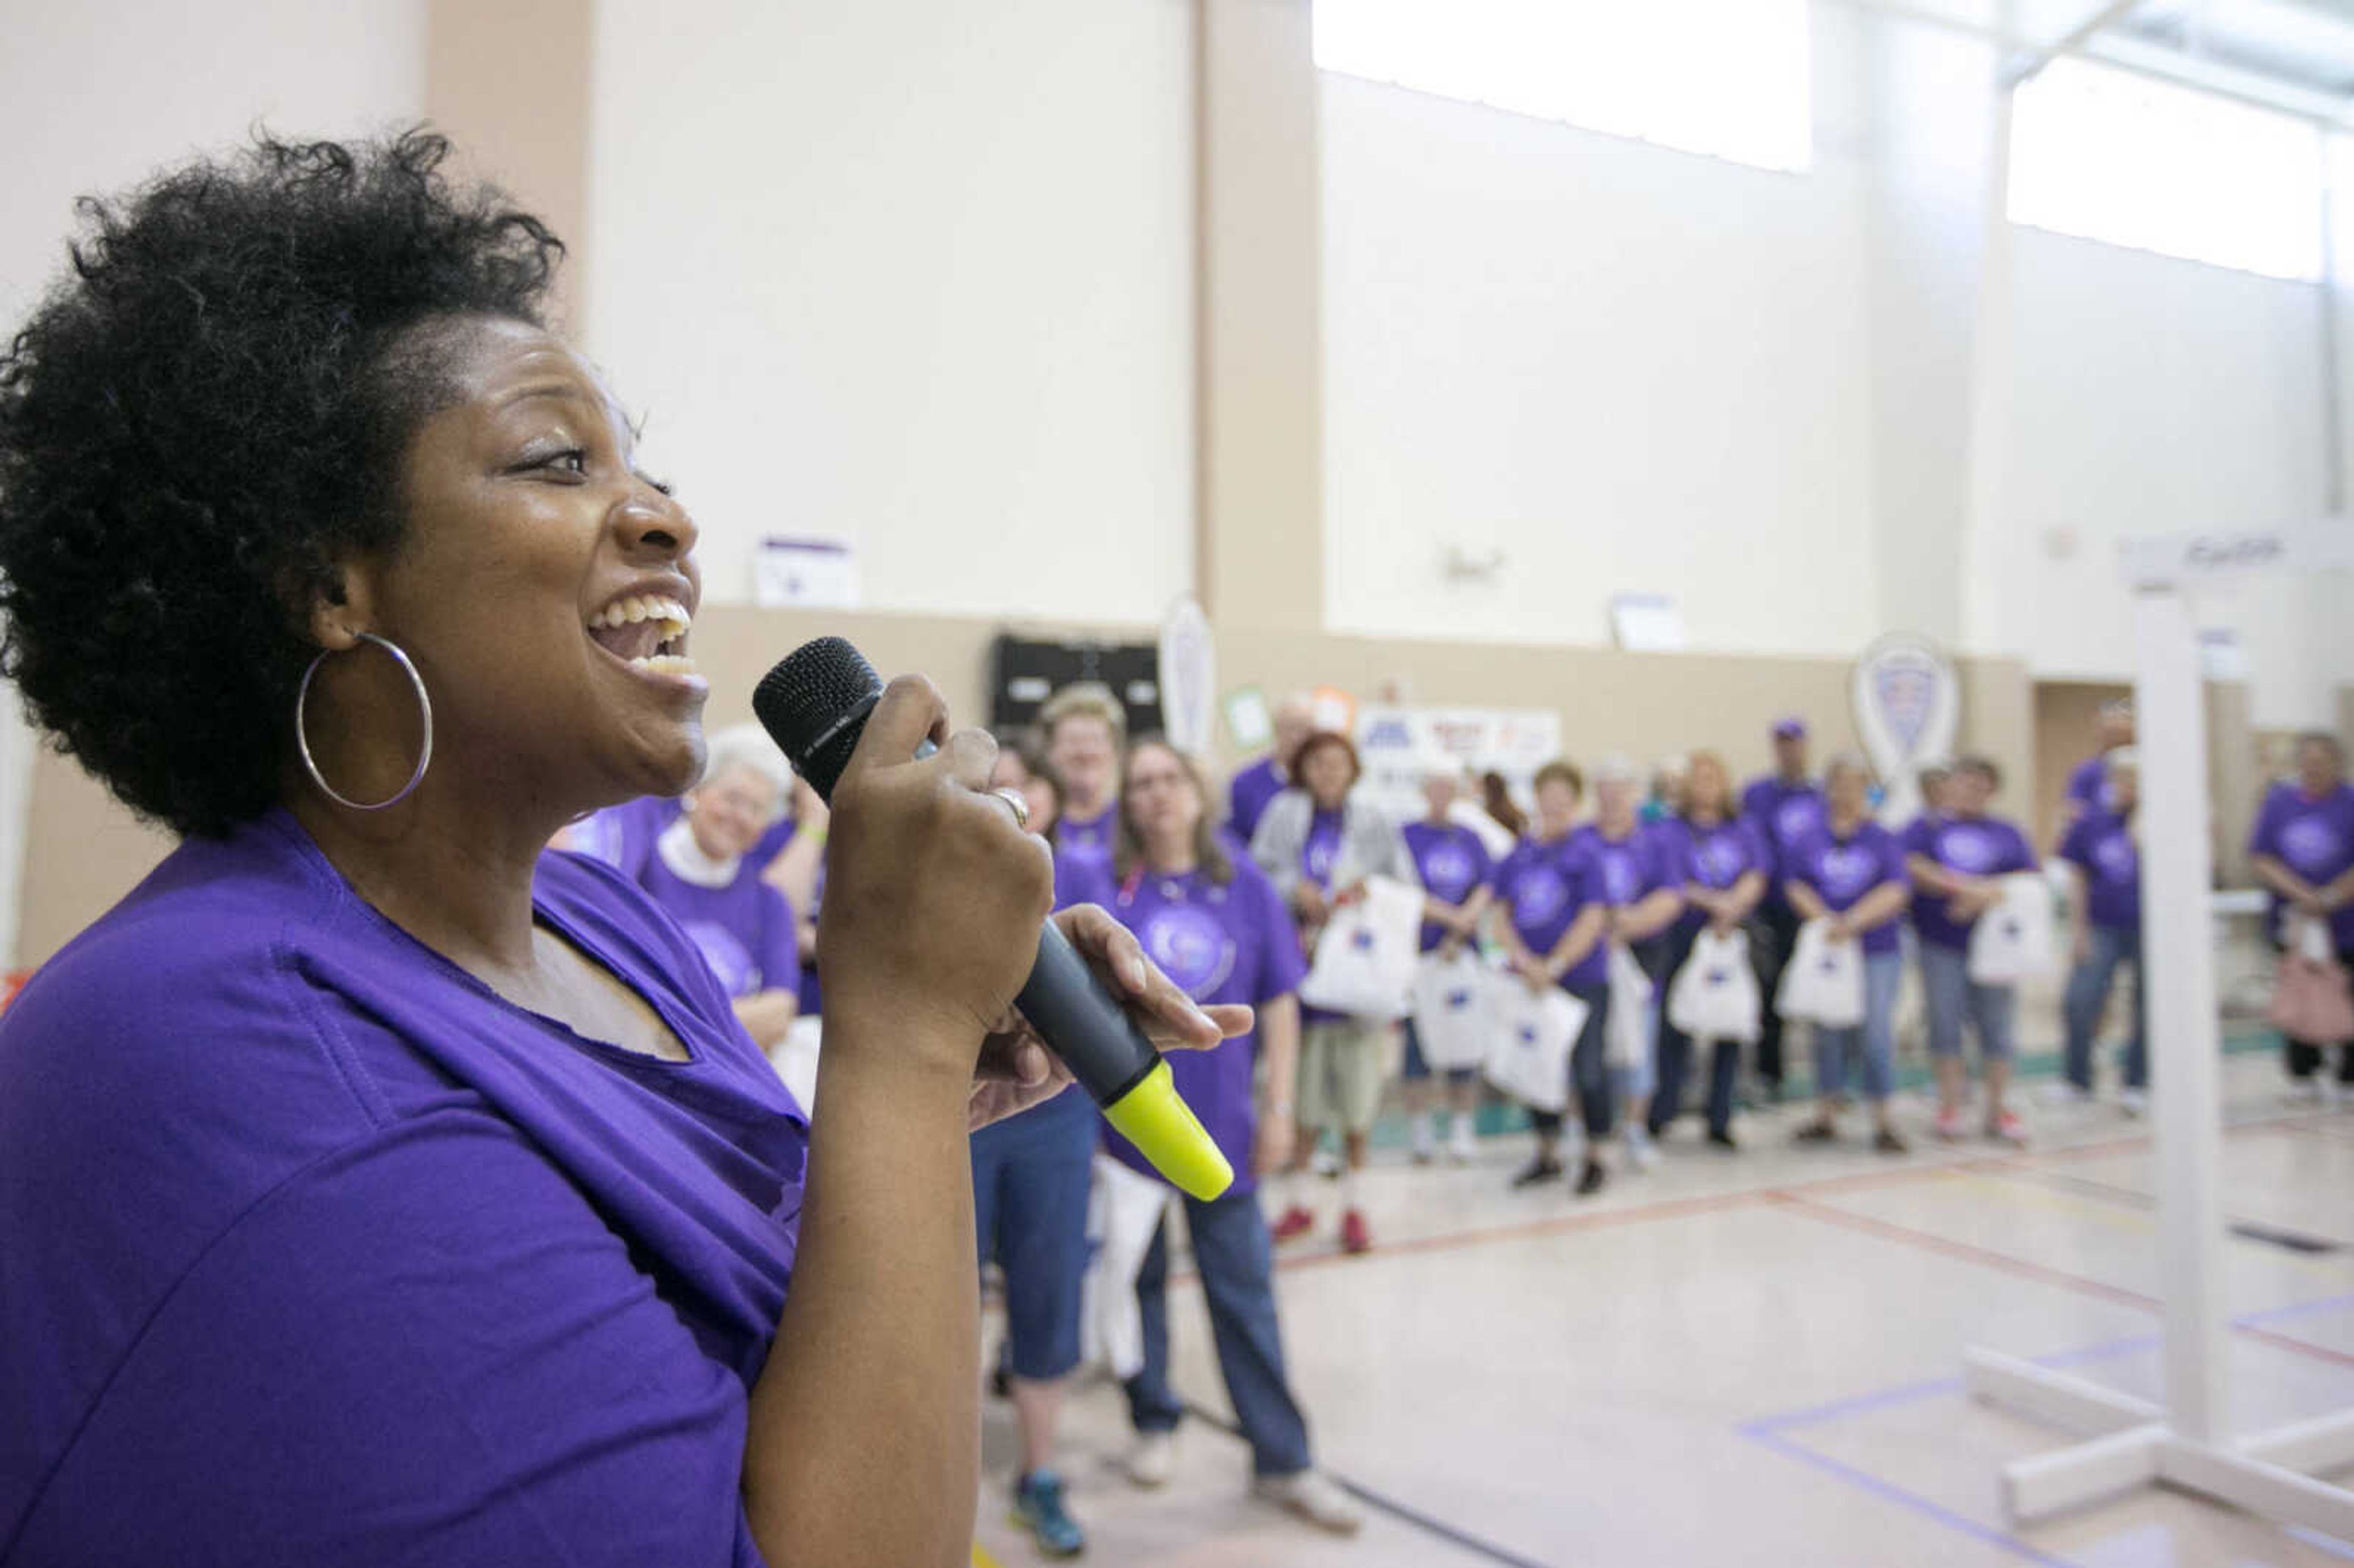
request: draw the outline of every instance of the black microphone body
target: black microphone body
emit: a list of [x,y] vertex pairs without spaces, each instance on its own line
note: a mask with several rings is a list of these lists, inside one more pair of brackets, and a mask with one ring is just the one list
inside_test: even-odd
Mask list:
[[[1233,1181],[1231,1166],[1176,1094],[1165,1063],[1134,1018],[1093,971],[1053,920],[1042,926],[1036,959],[1015,1001],[1024,1017],[1125,1136],[1179,1189],[1205,1201],[1223,1193]],[[854,646],[839,637],[809,641],[779,662],[761,680],[753,698],[756,715],[814,791],[828,802],[883,688],[879,675]],[[915,753],[920,758],[937,749],[926,739]]]

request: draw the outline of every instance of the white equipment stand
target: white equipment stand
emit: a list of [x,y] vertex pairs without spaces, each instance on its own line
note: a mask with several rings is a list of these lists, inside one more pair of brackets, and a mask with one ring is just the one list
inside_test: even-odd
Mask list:
[[2135,591],[2137,720],[2143,858],[2143,956],[2150,1043],[2161,1276],[2165,1404],[2162,1407],[1985,1348],[1964,1351],[1965,1383],[1972,1394],[2088,1438],[2078,1446],[2010,1462],[2000,1474],[2003,1509],[2014,1525],[2103,1501],[2146,1484],[2164,1485],[2354,1542],[2354,1492],[2315,1478],[2354,1464],[2354,1410],[2234,1440],[2228,1426],[2227,1320],[2223,1297],[2224,1227],[2220,1207],[2220,1042],[2210,916],[2211,873],[2201,662],[2188,591],[2205,580],[2255,570],[2310,570],[2354,565],[2354,524],[2334,519],[2312,528],[2135,541],[2126,546],[2126,575]]

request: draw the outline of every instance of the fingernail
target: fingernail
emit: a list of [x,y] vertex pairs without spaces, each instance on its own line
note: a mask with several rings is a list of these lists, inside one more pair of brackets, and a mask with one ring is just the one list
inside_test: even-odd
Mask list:
[[1119,966],[1121,977],[1129,991],[1140,992],[1149,986],[1149,973],[1141,954],[1130,953],[1123,957]]

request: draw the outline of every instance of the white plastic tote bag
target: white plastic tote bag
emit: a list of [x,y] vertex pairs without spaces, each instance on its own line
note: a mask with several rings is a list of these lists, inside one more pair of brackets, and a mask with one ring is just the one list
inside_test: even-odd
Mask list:
[[1334,914],[1319,938],[1310,970],[1298,992],[1304,1004],[1364,1018],[1391,1022],[1405,1015],[1418,963],[1419,931],[1424,895],[1419,888],[1393,879],[1376,877],[1366,882],[1363,896]]
[[1101,1152],[1095,1157],[1087,1229],[1093,1254],[1083,1276],[1081,1309],[1082,1359],[1088,1364],[1101,1363],[1123,1381],[1139,1373],[1143,1366],[1142,1329],[1134,1284],[1151,1242],[1173,1195],[1172,1188]]
[[1507,971],[1490,974],[1493,1031],[1482,1074],[1491,1085],[1531,1108],[1558,1114],[1567,1106],[1570,1054],[1589,1011],[1585,1004],[1553,985],[1534,995],[1522,978]]
[[1791,959],[1784,972],[1776,997],[1777,1011],[1784,1021],[1808,1021],[1833,1029],[1853,1028],[1862,1023],[1865,1009],[1865,987],[1861,940],[1831,941],[1826,918],[1806,921],[1800,927]]
[[1492,1033],[1490,1018],[1490,993],[1484,969],[1472,951],[1465,949],[1446,959],[1435,953],[1424,956],[1418,965],[1413,992],[1413,1015],[1423,1058],[1435,1072],[1476,1067],[1484,1060]]
[[1696,938],[1690,955],[1670,981],[1667,1001],[1668,1022],[1691,1040],[1728,1040],[1745,1044],[1754,1044],[1760,1033],[1762,997],[1750,960],[1746,935],[1739,930],[1722,935],[1705,928]]
[[1967,953],[1967,975],[1974,983],[1988,986],[2013,986],[2022,980],[2046,972],[2052,966],[2054,932],[2051,893],[2044,880],[2034,873],[2017,873],[2000,877],[2001,899],[1980,916],[1972,928]]
[[1654,988],[1647,973],[1624,943],[1609,943],[1606,964],[1610,1001],[1606,1021],[1605,1051],[1607,1065],[1621,1069],[1638,1069],[1649,1060],[1652,1046]]

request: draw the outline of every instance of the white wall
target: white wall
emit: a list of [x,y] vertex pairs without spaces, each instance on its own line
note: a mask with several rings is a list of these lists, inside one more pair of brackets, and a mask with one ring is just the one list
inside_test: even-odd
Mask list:
[[[1699,649],[1846,654],[1879,630],[1871,497],[1863,185],[1854,31],[1839,12],[1818,25],[1816,170],[1807,176],[1773,174],[1327,73],[1322,79],[1328,621],[1336,631],[1575,643],[1607,642],[1610,595],[1649,590],[1673,595]],[[1492,584],[1447,585],[1439,566],[1448,546],[1503,552],[1508,565]]]
[[[2131,599],[2117,577],[2116,541],[2134,534],[2309,521],[2324,511],[2327,483],[2317,289],[2021,228],[2011,238],[2013,323],[1999,523],[1985,540],[1970,597],[1969,641],[1979,649],[2024,653],[2039,674],[2116,679],[2131,673]],[[2347,583],[2275,579],[2248,585],[2203,607],[2203,620],[2237,629],[2251,658],[2253,720],[2265,728],[2334,722],[2333,683],[2354,678],[2338,641]],[[2055,556],[2055,535],[2065,531],[2073,547]]]
[[648,461],[673,477],[701,524],[707,593],[748,598],[756,541],[767,535],[840,536],[856,546],[870,609],[1150,621],[1190,582],[1193,564],[1192,33],[1190,0],[718,0],[685,10],[656,0],[600,0],[598,16],[586,319],[588,341],[628,401],[648,413]]
[[[422,114],[426,0],[242,0],[238,4],[187,5],[164,0],[10,0],[0,50],[0,333],[11,333],[64,267],[77,196],[114,191],[196,152],[228,147],[262,121],[281,134],[337,135],[376,130]],[[0,956],[13,951],[32,743],[12,692],[0,693]]]

